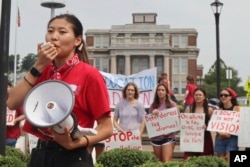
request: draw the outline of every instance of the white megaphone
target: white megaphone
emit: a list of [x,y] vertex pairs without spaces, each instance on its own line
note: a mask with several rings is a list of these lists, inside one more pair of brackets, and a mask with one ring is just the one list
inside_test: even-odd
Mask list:
[[62,81],[56,80],[47,80],[37,85],[29,91],[24,101],[24,108],[23,106],[25,116],[28,121],[34,126],[43,128],[50,127],[54,129],[58,133],[64,133],[65,127],[69,127],[72,138],[79,138],[85,135],[97,135],[97,130],[90,128],[83,128],[79,126],[76,118],[72,111],[73,107],[75,101],[74,94],[71,87],[66,83]]

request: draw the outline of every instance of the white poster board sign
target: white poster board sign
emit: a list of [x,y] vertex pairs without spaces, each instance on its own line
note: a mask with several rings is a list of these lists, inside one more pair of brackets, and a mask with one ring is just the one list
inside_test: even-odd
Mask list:
[[149,138],[165,134],[167,134],[181,130],[180,129],[180,127],[179,112],[177,108],[178,107],[175,107],[171,108],[160,111],[158,115],[150,114],[146,115],[145,118],[145,122]]
[[105,151],[108,151],[115,148],[126,149],[133,149],[142,150],[142,146],[141,141],[139,130],[135,130],[133,131],[128,131],[124,133],[121,132],[113,133],[113,135],[109,138],[105,140]]
[[101,71],[100,73],[102,74],[105,80],[109,95],[110,106],[111,108],[115,108],[116,104],[120,102],[122,99],[122,90],[126,85],[129,82],[133,82],[137,85],[140,92],[139,101],[139,102],[143,104],[145,108],[148,108],[152,102],[154,97],[154,91],[157,84],[157,70],[156,68],[152,68],[150,69],[144,70],[138,73],[128,76],[117,74],[106,73]]
[[204,146],[204,130],[201,126],[205,125],[205,114],[203,113],[181,113],[180,116],[180,149],[181,151],[196,152],[203,152]]
[[9,126],[13,126],[14,124],[14,122],[16,114],[16,110],[11,110],[7,108],[6,113],[6,125]]
[[250,120],[249,122],[250,116],[250,107],[240,107],[240,116],[239,129],[238,142],[238,146],[241,147],[250,147]]
[[211,131],[220,132],[226,132],[233,135],[238,135],[239,131],[239,126],[240,112],[227,110],[214,110],[214,111],[210,120],[208,126],[207,130]]
[[38,138],[35,136],[31,134],[28,134],[29,148],[30,154],[32,150],[32,149],[36,147],[37,146]]

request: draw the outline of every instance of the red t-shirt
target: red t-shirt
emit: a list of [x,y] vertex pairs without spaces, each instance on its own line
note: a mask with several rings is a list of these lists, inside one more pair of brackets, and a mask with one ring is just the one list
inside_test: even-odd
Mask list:
[[[6,126],[6,138],[9,139],[17,139],[21,136],[20,121],[18,122],[13,126]],[[21,106],[20,108],[16,110],[15,118],[20,117],[18,116],[23,115],[23,109]]]
[[[62,80],[70,85],[76,86],[76,90],[74,91],[75,97],[75,103],[73,108],[73,112],[76,116],[78,120],[78,124],[82,127],[89,128],[93,128],[94,121],[99,118],[105,113],[110,116],[111,108],[110,110],[109,99],[108,94],[104,79],[100,72],[92,66],[80,61],[79,63],[69,70],[64,71],[61,75],[62,76]],[[43,139],[51,139],[44,135],[35,128],[27,120],[24,125],[23,130],[36,136]],[[52,75],[52,63],[46,67],[48,68],[43,70],[42,75],[38,79],[36,83],[37,84],[47,80],[51,79]],[[43,128],[43,132],[49,133],[47,129]]]
[[194,90],[198,87],[196,85],[192,84],[191,85],[190,83],[186,85],[186,90],[190,91],[189,92],[185,100],[185,104],[193,104],[194,98]]

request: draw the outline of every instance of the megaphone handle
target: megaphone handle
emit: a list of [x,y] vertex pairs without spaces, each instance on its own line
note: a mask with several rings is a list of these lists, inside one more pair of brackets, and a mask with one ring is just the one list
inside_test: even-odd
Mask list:
[[83,128],[78,125],[78,127],[77,131],[73,134],[73,138],[79,138],[85,135],[96,135],[97,133],[97,132],[95,129],[91,128]]

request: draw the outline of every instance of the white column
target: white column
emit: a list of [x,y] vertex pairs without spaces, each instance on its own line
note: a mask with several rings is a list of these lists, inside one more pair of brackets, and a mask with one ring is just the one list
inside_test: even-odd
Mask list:
[[169,77],[169,55],[164,55],[164,73],[165,71],[168,75]]
[[130,71],[131,68],[130,55],[125,55],[125,75],[131,75],[131,69]]
[[155,59],[154,55],[149,55],[149,59],[150,57],[149,62],[149,68],[151,68],[155,67],[155,61],[154,57]]
[[111,55],[111,73],[116,74],[117,72],[117,66],[116,55]]

